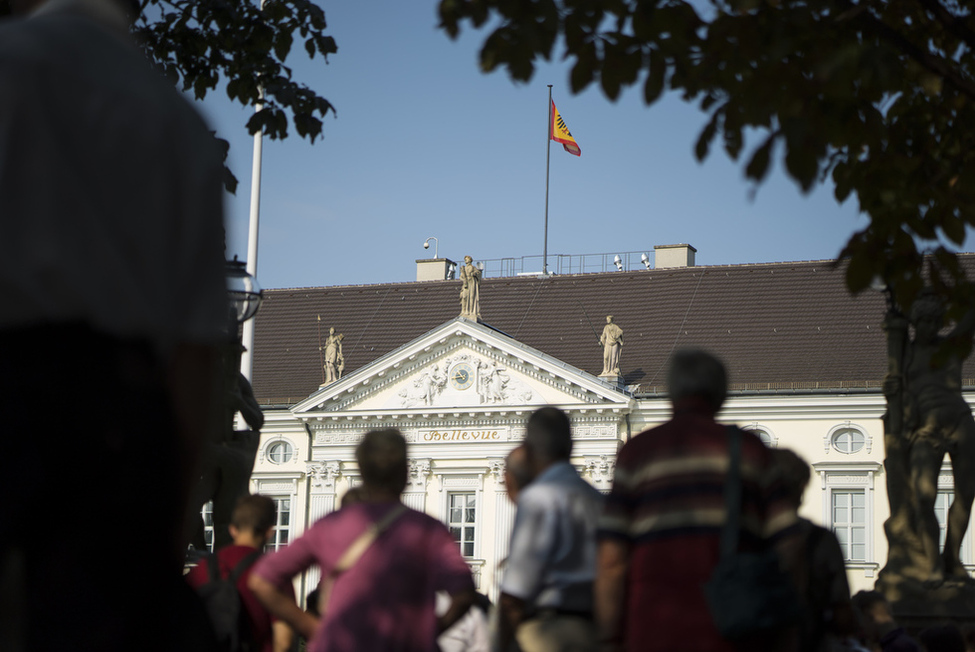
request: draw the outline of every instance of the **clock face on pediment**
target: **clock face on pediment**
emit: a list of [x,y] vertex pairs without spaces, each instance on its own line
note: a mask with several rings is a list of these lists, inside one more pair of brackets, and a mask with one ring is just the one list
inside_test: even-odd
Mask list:
[[473,386],[475,379],[475,373],[473,368],[468,363],[460,363],[453,366],[449,373],[451,386],[458,390],[465,390]]

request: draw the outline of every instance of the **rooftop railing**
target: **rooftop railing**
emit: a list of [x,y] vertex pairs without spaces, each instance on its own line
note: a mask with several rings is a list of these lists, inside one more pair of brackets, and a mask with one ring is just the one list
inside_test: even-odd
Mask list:
[[[615,271],[629,271],[652,268],[654,261],[654,251],[646,251],[587,254],[552,254],[548,256],[548,270],[550,274],[563,275],[608,272]],[[481,260],[484,266],[484,277],[508,277],[528,275],[541,275],[542,271],[543,255],[528,256]]]

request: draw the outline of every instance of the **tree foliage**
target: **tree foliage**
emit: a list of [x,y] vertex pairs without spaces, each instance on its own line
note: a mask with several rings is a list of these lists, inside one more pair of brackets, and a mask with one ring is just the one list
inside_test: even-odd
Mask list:
[[[255,0],[139,0],[140,12],[132,27],[151,61],[185,91],[191,91],[199,101],[224,82],[228,98],[245,106],[261,106],[246,124],[252,135],[261,129],[273,139],[285,138],[292,126],[299,136],[313,141],[322,133],[322,118],[334,108],[330,102],[293,77],[291,68],[285,63],[297,40],[310,58],[320,56],[325,60],[338,50],[334,39],[324,34],[326,23],[324,11],[311,0],[265,0],[262,6]],[[228,171],[227,186],[233,192],[237,182]]]
[[492,25],[479,56],[483,71],[505,68],[514,80],[529,80],[538,59],[550,59],[557,46],[571,63],[570,86],[576,93],[597,82],[608,99],[616,100],[622,88],[641,84],[645,102],[652,105],[666,91],[676,91],[708,116],[694,149],[699,160],[718,142],[732,159],[742,159],[745,176],[760,184],[776,156],[804,191],[831,177],[840,203],[854,195],[870,224],[851,238],[841,255],[849,260],[846,279],[852,292],[862,291],[878,276],[885,280],[898,306],[909,306],[927,277],[946,300],[955,319],[972,300],[972,289],[952,252],[965,243],[966,227],[975,225],[975,73],[973,0],[707,0],[440,0],[441,27],[454,38],[466,22],[476,28]]

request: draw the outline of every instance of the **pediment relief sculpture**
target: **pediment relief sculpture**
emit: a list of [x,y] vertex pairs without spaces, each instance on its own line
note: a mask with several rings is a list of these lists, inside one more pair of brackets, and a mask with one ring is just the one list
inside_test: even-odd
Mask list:
[[465,402],[471,405],[513,405],[530,403],[537,400],[532,388],[515,376],[503,365],[495,361],[485,361],[476,356],[464,353],[451,356],[425,367],[398,392],[399,407],[432,406],[440,404],[447,389],[455,399],[470,393],[478,398]]

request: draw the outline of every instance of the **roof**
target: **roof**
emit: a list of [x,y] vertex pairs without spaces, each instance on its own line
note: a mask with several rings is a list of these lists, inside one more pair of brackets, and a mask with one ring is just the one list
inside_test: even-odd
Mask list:
[[[515,339],[578,368],[597,374],[602,370],[602,349],[597,340],[608,314],[625,331],[621,362],[625,383],[637,394],[663,391],[667,358],[677,347],[704,347],[722,358],[728,366],[732,391],[879,388],[886,368],[886,344],[881,325],[885,310],[883,294],[869,291],[852,297],[844,286],[844,269],[827,260],[802,262],[711,266],[545,277],[484,278],[480,286],[481,320]],[[459,280],[267,290],[256,322],[253,386],[261,404],[291,405],[313,393],[323,381],[319,344],[331,326],[342,333],[346,375],[459,315]],[[975,377],[972,359],[965,365],[965,378]]]

